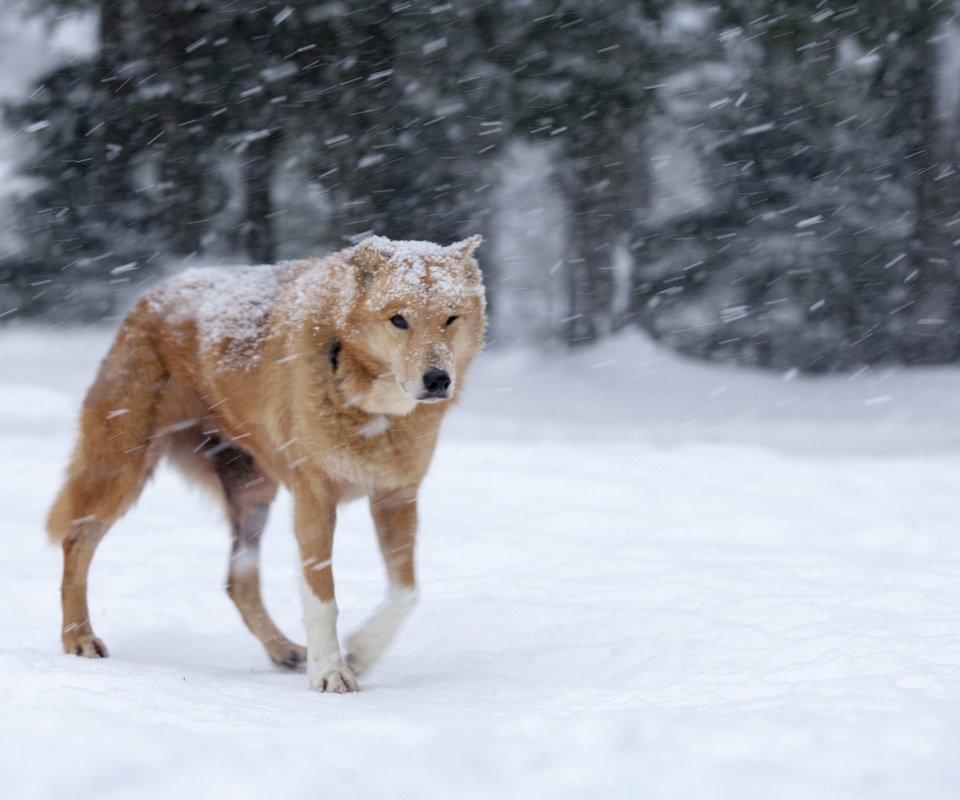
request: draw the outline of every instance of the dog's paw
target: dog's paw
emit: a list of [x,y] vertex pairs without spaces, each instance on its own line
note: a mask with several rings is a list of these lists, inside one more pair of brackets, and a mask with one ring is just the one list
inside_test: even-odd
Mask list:
[[417,600],[416,589],[394,589],[363,626],[348,638],[346,661],[348,667],[358,676],[378,661],[394,639],[401,624],[413,609]]
[[[360,675],[366,670],[370,663],[369,659],[355,649],[350,649],[345,656],[345,661],[348,667],[354,675]],[[353,647],[352,642],[350,647]]]
[[104,642],[97,637],[91,634],[64,634],[63,641],[64,651],[69,654],[90,658],[106,658],[109,654],[108,650]]
[[349,641],[347,653],[344,660],[349,670],[356,676],[364,674],[372,664],[378,660],[384,648],[378,647],[371,647],[364,637],[355,637]]
[[357,692],[359,689],[356,678],[351,670],[345,666],[329,669],[318,675],[310,675],[310,688],[315,691],[339,694]]
[[290,643],[284,648],[269,652],[274,665],[293,670],[297,669],[307,662],[307,651],[305,647]]

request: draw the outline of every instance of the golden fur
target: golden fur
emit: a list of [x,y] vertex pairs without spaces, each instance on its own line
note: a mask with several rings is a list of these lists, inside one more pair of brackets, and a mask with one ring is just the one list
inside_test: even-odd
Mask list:
[[[417,491],[432,458],[441,421],[482,343],[485,324],[482,281],[473,253],[480,236],[447,247],[373,237],[329,256],[267,267],[188,271],[146,293],[124,320],[83,404],[79,437],[63,486],[49,514],[48,531],[64,550],[62,639],[66,652],[91,657],[107,656],[107,649],[91,628],[86,601],[87,573],[95,548],[112,523],[134,504],[157,461],[163,456],[223,498],[234,537],[227,588],[244,620],[276,662],[295,668],[309,656],[277,629],[261,603],[257,565],[258,545],[270,503],[282,484],[292,492],[306,597],[335,621],[336,612],[330,556],[337,504],[354,497],[368,496],[394,597],[412,597]],[[329,630],[309,645],[323,662],[310,670],[312,688],[347,692],[356,689],[355,675],[379,654],[389,615],[406,613],[406,599],[376,616],[341,660],[334,627]],[[425,396],[430,370],[446,372],[450,396]]]

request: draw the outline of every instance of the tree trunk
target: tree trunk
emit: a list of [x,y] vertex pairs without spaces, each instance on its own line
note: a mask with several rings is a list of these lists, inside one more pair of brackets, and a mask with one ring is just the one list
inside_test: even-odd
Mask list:
[[255,263],[273,263],[276,259],[276,251],[273,227],[273,213],[271,187],[274,165],[274,156],[279,139],[279,133],[273,131],[250,141],[245,153],[246,159],[244,164],[245,202],[245,217],[243,228],[245,244],[248,255]]
[[952,361],[957,357],[960,343],[960,315],[958,311],[958,286],[960,271],[955,242],[960,218],[960,163],[955,142],[956,119],[947,119],[943,109],[938,107],[938,48],[926,46],[907,70],[899,90],[909,98],[910,118],[915,120],[921,140],[913,152],[917,220],[912,253],[916,277],[909,285],[912,303],[907,312],[907,326],[904,339],[904,360],[908,363],[940,363]]
[[184,59],[190,40],[189,12],[179,11],[158,0],[155,12],[148,15],[148,24],[154,38],[159,78],[171,86],[161,105],[162,128],[151,147],[158,154],[161,173],[159,221],[164,245],[177,255],[193,255],[201,250],[203,173],[198,162],[199,146],[190,132],[185,106],[187,87],[185,78]]
[[619,127],[620,121],[614,116],[599,124],[590,137],[572,144],[567,151],[574,169],[565,182],[571,214],[568,247],[572,255],[568,260],[568,309],[566,335],[568,343],[577,344],[591,341],[608,332],[614,326],[613,311],[616,284],[614,262],[616,244],[629,235],[633,220],[631,167],[634,154],[629,146],[630,136]]
[[127,177],[129,126],[125,121],[120,85],[124,82],[120,76],[120,69],[124,63],[126,50],[123,38],[123,10],[124,0],[105,0],[101,3],[99,69],[101,86],[105,87],[102,95],[103,101],[98,109],[99,127],[94,127],[96,164],[92,174],[94,179],[90,187],[92,204],[102,209],[97,216],[108,218],[112,216],[106,209],[110,204],[118,202],[129,195]]
[[353,239],[364,233],[373,233],[393,238],[411,238],[410,219],[402,212],[407,201],[403,175],[406,166],[396,146],[398,137],[398,111],[402,95],[393,74],[396,54],[394,40],[387,28],[392,14],[390,1],[378,0],[357,14],[346,44],[358,57],[345,82],[352,87],[344,96],[344,130],[350,132],[349,143],[338,146],[340,168],[349,207],[343,227],[344,234]]

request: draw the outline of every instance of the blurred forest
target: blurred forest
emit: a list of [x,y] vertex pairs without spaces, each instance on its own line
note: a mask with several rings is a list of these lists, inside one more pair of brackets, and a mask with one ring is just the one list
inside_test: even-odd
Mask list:
[[817,371],[853,369],[865,364],[951,362],[960,358],[960,228],[960,32],[952,3],[927,0],[726,0],[698,4],[639,0],[454,0],[447,2],[312,0],[18,0],[21,12],[56,19],[72,12],[97,15],[96,55],[57,65],[3,111],[4,125],[15,134],[23,188],[7,196],[0,267],[1,319],[96,319],[113,315],[131,291],[184,263],[267,262],[335,249],[370,234],[448,242],[479,231],[488,238],[481,255],[491,294],[495,340],[559,338],[575,346],[634,324],[683,353],[765,367]]

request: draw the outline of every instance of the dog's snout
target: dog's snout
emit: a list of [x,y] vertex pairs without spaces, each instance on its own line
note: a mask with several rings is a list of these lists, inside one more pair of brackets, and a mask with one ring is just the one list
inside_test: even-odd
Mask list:
[[426,372],[423,377],[423,384],[428,397],[439,398],[445,397],[451,384],[451,379],[449,375],[446,371],[439,369],[431,369]]

